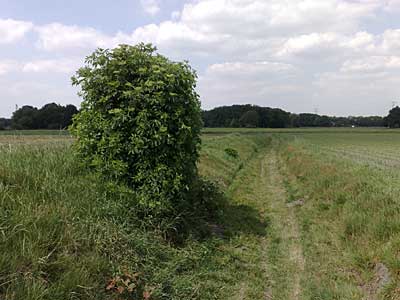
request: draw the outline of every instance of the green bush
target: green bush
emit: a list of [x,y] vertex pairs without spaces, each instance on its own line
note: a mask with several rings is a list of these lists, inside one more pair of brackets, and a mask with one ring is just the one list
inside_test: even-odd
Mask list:
[[225,148],[224,150],[227,155],[231,157],[236,159],[237,157],[238,159],[239,155],[238,151],[232,148]]
[[190,204],[188,198],[190,188],[197,175],[196,163],[200,144],[200,132],[202,124],[199,98],[195,90],[197,76],[187,62],[173,62],[156,52],[156,48],[151,45],[140,44],[136,46],[122,45],[112,50],[99,49],[87,57],[85,66],[77,71],[76,75],[72,78],[73,85],[81,87],[80,95],[83,99],[81,110],[74,120],[71,130],[77,138],[75,149],[85,164],[97,170],[108,178],[129,186],[135,191],[138,208],[148,217],[163,217],[167,215],[177,215]]

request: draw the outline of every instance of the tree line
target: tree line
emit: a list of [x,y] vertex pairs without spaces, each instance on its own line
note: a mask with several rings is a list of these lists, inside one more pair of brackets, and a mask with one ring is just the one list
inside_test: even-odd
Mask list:
[[245,105],[235,105],[218,107],[207,111],[203,111],[203,119],[205,127],[228,127],[236,128],[240,127],[249,128],[278,128],[313,127],[349,127],[353,126],[362,127],[385,127],[400,128],[400,108],[396,107],[392,109],[387,117],[375,116],[358,116],[340,117],[321,115],[310,113],[304,113],[296,114],[285,111],[281,109],[267,107],[263,107],[247,104]]
[[[349,127],[353,126],[362,127],[383,127],[400,128],[400,107],[394,107],[386,117],[376,116],[358,116],[340,117],[321,115],[310,113],[306,113],[294,114],[277,108],[263,107],[249,104],[243,105],[222,106],[202,112],[202,119],[205,127],[250,128],[284,128],[307,127]],[[15,111],[11,119],[4,118],[0,118],[0,130],[10,129],[14,129],[18,130],[23,129],[27,130],[38,129],[66,129],[72,122],[73,117],[79,110],[72,104],[64,106],[54,103],[49,103],[39,109],[32,106],[23,106]]]
[[72,122],[73,116],[78,113],[78,109],[73,105],[70,104],[65,106],[54,103],[49,103],[40,108],[26,105],[16,110],[13,114],[11,119],[1,118],[0,121],[0,130],[10,129],[23,130],[46,129],[66,129]]

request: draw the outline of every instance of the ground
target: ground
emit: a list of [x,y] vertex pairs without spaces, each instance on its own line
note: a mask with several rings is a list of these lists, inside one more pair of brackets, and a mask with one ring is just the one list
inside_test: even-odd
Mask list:
[[[167,242],[155,232],[144,230],[136,225],[129,212],[129,196],[119,192],[109,193],[97,178],[80,170],[70,149],[72,139],[64,133],[53,136],[29,132],[29,136],[0,135],[0,229],[0,299],[246,299],[327,299],[400,299],[400,174],[397,169],[400,164],[400,132],[386,129],[321,129],[249,130],[211,129],[204,132],[199,171],[202,176],[216,183],[224,193],[227,203],[219,216],[208,224],[212,235],[205,238],[189,237],[178,247]],[[136,284],[130,291],[124,282]]]

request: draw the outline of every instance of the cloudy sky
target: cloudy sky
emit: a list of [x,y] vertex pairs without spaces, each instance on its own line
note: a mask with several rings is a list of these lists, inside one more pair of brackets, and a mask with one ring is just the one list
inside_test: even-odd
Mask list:
[[15,107],[28,104],[38,106],[51,102],[80,104],[75,89],[71,87],[70,78],[76,69],[83,64],[84,57],[98,47],[113,47],[122,43],[134,44],[142,41],[155,43],[161,53],[175,60],[189,60],[199,74],[198,89],[204,109],[236,103],[251,103],[265,106],[278,107],[294,112],[318,112],[322,114],[341,115],[385,115],[395,100],[400,101],[400,0],[117,0],[113,1],[85,0],[45,0],[39,1],[21,0],[0,0],[0,116],[10,116]]

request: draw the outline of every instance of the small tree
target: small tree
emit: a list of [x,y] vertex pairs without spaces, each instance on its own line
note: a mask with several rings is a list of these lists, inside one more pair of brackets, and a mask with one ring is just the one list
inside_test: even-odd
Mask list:
[[386,118],[387,125],[391,128],[399,128],[400,126],[400,107],[398,106],[397,106],[390,110],[389,114]]
[[79,69],[72,79],[73,85],[80,86],[83,99],[81,109],[74,119],[71,132],[77,137],[76,150],[85,163],[104,174],[135,189],[140,206],[150,215],[169,213],[187,202],[186,194],[197,173],[196,164],[200,142],[201,116],[199,97],[195,91],[196,75],[187,62],[179,63],[170,61],[165,57],[156,53],[156,48],[150,45],[140,44],[136,46],[122,45],[112,50],[99,49],[87,58],[85,67]]

